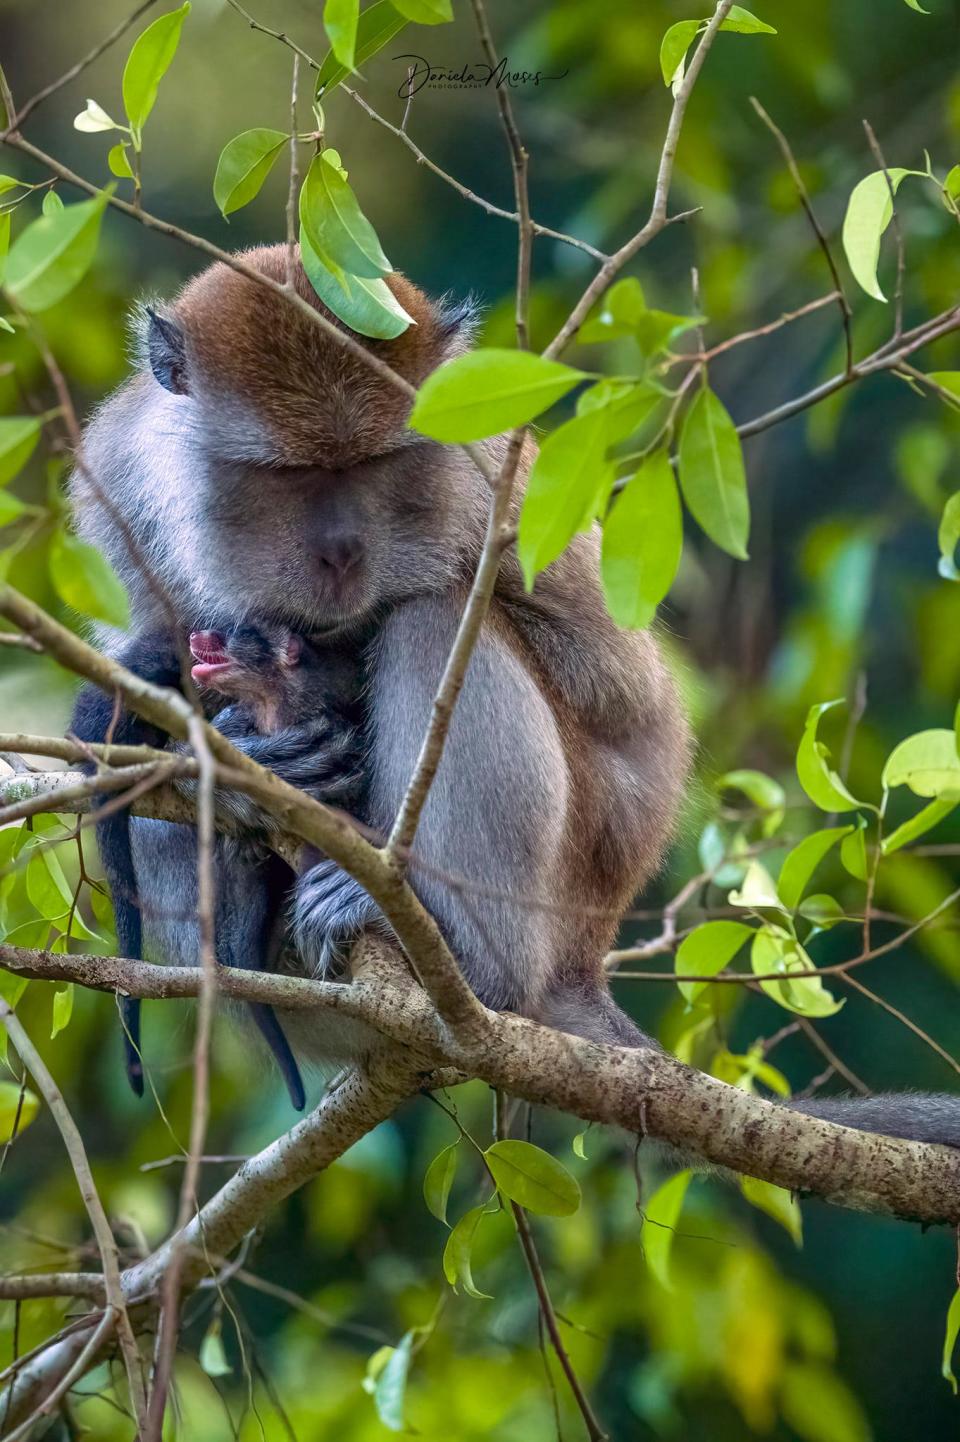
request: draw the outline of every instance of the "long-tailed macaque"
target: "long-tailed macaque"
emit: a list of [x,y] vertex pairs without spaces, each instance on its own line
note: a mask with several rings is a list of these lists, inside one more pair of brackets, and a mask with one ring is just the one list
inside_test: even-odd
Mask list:
[[[481,547],[489,496],[487,484],[462,450],[426,439],[408,428],[409,400],[277,294],[219,263],[192,279],[172,304],[146,316],[140,369],[99,411],[86,433],[86,463],[111,503],[109,507],[78,472],[73,494],[81,533],[107,553],[127,584],[138,631],[163,624],[158,585],[186,631],[198,616],[272,617],[338,647],[363,644],[366,688],[364,823],[386,834],[401,805]],[[526,595],[515,556],[505,558],[489,615],[470,665],[416,840],[410,881],[437,920],[480,1000],[589,1037],[636,1046],[656,1045],[615,1007],[600,964],[621,912],[658,865],[670,837],[690,766],[688,731],[673,682],[650,632],[621,632],[605,612],[599,585],[597,535],[580,534]],[[320,969],[376,912],[358,884],[327,862],[297,883],[292,933],[306,968]],[[395,340],[363,342],[413,385],[470,344],[470,314],[431,300],[397,274],[388,283],[415,324]],[[912,1098],[881,1101],[831,1100],[802,1107],[857,1126],[960,1143],[960,1100]],[[151,917],[172,906],[171,885],[159,866],[137,878]],[[284,246],[245,252],[246,263],[279,283],[286,278]],[[256,737],[257,758],[294,780],[290,753],[272,757],[270,737]],[[121,514],[152,570],[152,586],[109,511]],[[298,264],[294,279],[299,296],[326,315]],[[505,453],[502,436],[484,444],[492,463]],[[316,1050],[337,1044],[325,1032]]]

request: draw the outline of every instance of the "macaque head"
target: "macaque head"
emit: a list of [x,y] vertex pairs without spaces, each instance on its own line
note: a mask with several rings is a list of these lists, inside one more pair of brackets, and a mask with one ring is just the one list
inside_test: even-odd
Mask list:
[[[181,505],[190,486],[190,522],[208,534],[204,604],[210,612],[235,611],[238,595],[249,599],[249,614],[282,614],[304,629],[336,631],[373,614],[380,604],[444,584],[456,575],[461,539],[479,523],[455,498],[456,478],[471,468],[458,451],[440,446],[407,429],[411,398],[385,380],[280,295],[218,262],[190,281],[172,304],[145,309],[142,348],[146,385],[155,402],[155,432],[176,435],[176,462],[189,472],[169,479]],[[416,387],[440,362],[467,349],[474,307],[433,302],[400,274],[390,274],[386,283],[415,323],[394,340],[355,339]],[[242,260],[279,285],[286,283],[286,246],[245,251]],[[348,329],[318,299],[298,262],[295,271],[295,293],[343,333]]]

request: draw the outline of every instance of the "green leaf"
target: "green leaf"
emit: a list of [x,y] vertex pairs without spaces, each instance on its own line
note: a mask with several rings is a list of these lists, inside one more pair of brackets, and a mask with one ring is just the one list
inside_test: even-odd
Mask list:
[[5,285],[15,300],[27,311],[38,312],[47,309],[71,292],[86,273],[96,253],[102,216],[110,194],[109,189],[91,200],[67,206],[59,213],[37,218],[19,234],[10,250]]
[[765,980],[760,982],[761,989],[776,1002],[787,1010],[809,1017],[824,1017],[836,1014],[844,1004],[842,1000],[837,1002],[817,975],[795,976],[797,972],[816,972],[812,960],[797,940],[781,927],[769,925],[755,933],[751,949],[751,966],[755,975],[762,976],[773,973],[782,973],[784,980]]
[[52,1007],[52,1020],[51,1039],[55,1038],[58,1034],[68,1026],[72,1016],[74,1001],[74,986],[71,982],[54,991]]
[[474,1284],[471,1267],[471,1254],[478,1228],[484,1216],[489,1212],[490,1202],[473,1208],[464,1215],[449,1234],[443,1255],[443,1270],[448,1283],[455,1288],[459,1282],[467,1295],[479,1299],[492,1299],[489,1294],[481,1293]]
[[938,530],[938,543],[941,555],[938,565],[939,574],[946,579],[960,580],[960,574],[955,561],[955,552],[960,536],[960,492],[956,492],[946,501]]
[[608,442],[607,417],[605,409],[595,408],[560,425],[545,440],[535,460],[527,481],[518,527],[517,553],[528,589],[532,588],[535,577],[556,559],[588,518],[592,521],[599,499],[608,495],[614,479],[614,467],[605,459]]
[[952,1369],[952,1359],[960,1327],[960,1287],[952,1298],[947,1314],[944,1344],[942,1358],[942,1375],[950,1384],[954,1395],[958,1392],[957,1380]]
[[841,861],[848,873],[856,879],[865,882],[868,874],[865,835],[865,821],[859,817],[857,823],[849,834],[842,839],[840,850]]
[[389,1357],[379,1371],[373,1391],[373,1399],[380,1420],[390,1431],[399,1432],[407,1430],[404,1413],[406,1388],[416,1330],[409,1330],[395,1349],[391,1349]]
[[432,25],[448,22],[453,20],[451,0],[391,0],[395,7],[408,20],[416,23]]
[[772,910],[779,913],[785,910],[781,902],[772,878],[764,866],[757,859],[750,859],[747,864],[743,880],[739,889],[730,891],[728,898],[731,904],[758,911]]
[[19,1084],[9,1081],[0,1081],[0,1143],[6,1143],[13,1137],[15,1125],[18,1136],[33,1120],[39,1111],[39,1101],[36,1095],[28,1089],[24,1090],[21,1104],[21,1088]]
[[585,1131],[576,1134],[572,1141],[572,1149],[575,1155],[582,1160],[587,1160],[587,1155],[585,1145],[587,1132]]
[[[373,4],[366,7],[360,15],[357,27],[354,54],[354,66],[359,67],[385,46],[407,24],[407,20],[386,0],[376,0]],[[350,72],[350,68],[343,65],[331,50],[321,63],[317,76],[316,97],[321,97],[343,81]]]
[[844,910],[836,899],[829,894],[817,893],[804,898],[798,905],[798,914],[804,919],[811,922],[820,931],[826,930],[846,918]]
[[317,255],[324,260],[331,260],[349,274],[373,279],[390,272],[392,268],[380,245],[376,232],[363,214],[351,188],[343,176],[336,153],[328,150],[313,158],[300,193],[299,212],[301,225]]
[[335,58],[348,71],[352,71],[355,61],[355,52],[359,11],[359,0],[325,0],[323,11],[323,24]]
[[159,83],[174,58],[179,42],[183,23],[191,8],[188,0],[178,9],[161,16],[144,30],[131,48],[122,76],[122,92],[126,114],[137,146],[143,126],[155,103]]
[[4,485],[17,475],[27,463],[35,450],[41,431],[41,422],[35,416],[0,418],[0,486]]
[[798,1248],[802,1248],[802,1219],[799,1204],[789,1191],[766,1181],[743,1174],[739,1179],[740,1189],[747,1201],[767,1214],[787,1231]]
[[97,102],[88,98],[85,109],[76,116],[73,122],[74,128],[81,132],[92,133],[99,133],[121,128]]
[[[11,212],[0,213],[0,284],[2,284],[5,276],[10,245],[11,225]],[[13,328],[6,321],[4,328],[12,332]]]
[[496,1142],[484,1152],[484,1159],[501,1195],[538,1214],[564,1216],[573,1214],[580,1206],[581,1196],[579,1184],[569,1171],[549,1153],[527,1141],[508,1139]]
[[745,8],[738,5],[732,5],[720,28],[727,31],[743,34],[777,34],[776,29],[765,22],[760,20]]
[[682,512],[668,452],[662,449],[645,461],[614,502],[603,526],[601,574],[607,608],[618,625],[626,629],[647,627],[673,582],[679,566],[683,540]]
[[919,2],[919,0],[904,0],[904,3],[908,5],[914,11],[921,14],[928,15],[930,12],[922,7]]
[[[688,975],[697,976],[713,976],[727,967],[741,948],[754,935],[754,928],[742,922],[730,920],[707,921],[685,936],[676,951],[675,970],[678,978]],[[693,1003],[707,986],[707,982],[685,982],[680,980],[677,987],[688,1003]]]
[[641,427],[664,401],[664,393],[660,388],[645,380],[628,382],[605,378],[583,390],[576,400],[576,417],[584,417],[597,410],[603,410],[606,426],[606,441],[608,445],[623,441]]
[[229,1375],[232,1369],[227,1359],[222,1339],[220,1319],[216,1318],[211,1323],[201,1343],[199,1354],[200,1366],[207,1375],[213,1378]]
[[[669,27],[662,39],[660,51],[660,66],[665,86],[672,86],[682,79],[687,52],[699,29],[706,24],[706,20],[683,20]],[[719,28],[723,30],[744,34],[777,34],[776,30],[750,13],[742,7],[733,5]]]
[[107,159],[110,172],[119,178],[134,178],[134,173],[128,158],[126,142],[117,143],[109,150]]
[[733,421],[716,395],[706,387],[699,391],[684,418],[679,447],[679,476],[684,498],[692,514],[706,534],[720,547],[738,559],[747,559],[747,543],[749,532],[749,503],[741,445]]
[[63,917],[69,910],[73,902],[73,892],[67,881],[55,851],[46,849],[34,853],[27,863],[25,870],[26,890],[29,901],[41,917],[49,921]]
[[820,719],[825,712],[844,703],[842,699],[813,705],[808,712],[804,730],[797,753],[796,766],[798,778],[805,792],[813,803],[826,812],[841,812],[869,805],[854,798],[836,772],[830,766],[830,753],[827,747],[816,738]]
[[51,541],[48,558],[50,577],[56,592],[64,602],[82,614],[122,629],[129,626],[129,610],[125,589],[110,564],[98,549],[59,527]]
[[833,1367],[819,1361],[790,1361],[784,1369],[781,1399],[783,1415],[792,1432],[804,1442],[871,1442],[872,1431],[857,1399]]
[[682,71],[687,52],[703,22],[699,20],[682,20],[671,25],[662,38],[660,52],[660,65],[664,84],[669,87],[673,82],[678,70]]
[[249,203],[258,193],[281,151],[290,137],[283,132],[267,128],[254,128],[241,133],[228,142],[219,156],[213,187],[214,198],[224,217]]
[[653,1194],[643,1209],[644,1217],[642,1241],[645,1260],[651,1272],[663,1288],[671,1291],[670,1264],[672,1248],[677,1224],[687,1190],[693,1174],[687,1170],[676,1174],[661,1185]]
[[0,491],[0,527],[6,526],[23,515],[27,508],[25,504],[17,497],[6,491]]
[[433,438],[448,442],[468,442],[488,437],[533,420],[586,377],[586,373],[526,351],[490,348],[467,353],[444,363],[421,385],[408,425]]
[[784,860],[777,883],[777,893],[785,908],[791,912],[796,909],[815,870],[836,843],[853,832],[854,828],[850,825],[820,830],[809,835],[792,848]]
[[585,344],[596,343],[631,335],[646,310],[646,303],[641,283],[633,276],[616,281],[607,291],[600,300],[598,310],[584,321],[578,332],[578,340]]
[[955,731],[945,728],[936,728],[914,734],[900,742],[890,754],[881,774],[882,785],[889,789],[904,785],[920,797],[960,801],[960,766]]
[[881,851],[883,855],[889,855],[927,832],[953,812],[958,804],[958,799],[940,798],[932,801],[913,817],[899,826],[881,841]]
[[358,334],[379,339],[392,339],[401,334],[414,322],[396,299],[384,280],[345,276],[342,283],[328,268],[313,249],[302,227],[300,234],[301,261],[311,286],[329,310]]
[[761,828],[764,836],[770,836],[778,829],[783,819],[786,800],[784,789],[776,780],[759,771],[750,769],[738,769],[719,776],[715,784],[718,792],[728,789],[739,790],[761,811],[767,813],[764,817]]
[[424,1200],[428,1209],[437,1219],[446,1224],[447,1205],[459,1158],[459,1140],[440,1150],[430,1163],[424,1176],[423,1189]]
[[44,216],[51,216],[60,214],[64,209],[64,203],[58,194],[54,190],[50,189],[45,193],[42,203],[41,209]]
[[909,175],[920,175],[924,173],[896,167],[871,173],[858,183],[851,194],[843,224],[842,237],[844,250],[854,278],[867,294],[880,301],[887,299],[878,285],[877,270],[881,237],[892,219],[893,211],[890,189],[895,193],[903,179]]

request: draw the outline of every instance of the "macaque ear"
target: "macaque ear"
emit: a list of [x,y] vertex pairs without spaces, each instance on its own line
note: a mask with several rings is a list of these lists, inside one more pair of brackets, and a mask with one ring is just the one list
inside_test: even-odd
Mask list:
[[303,644],[301,638],[295,634],[291,634],[287,639],[283,649],[282,660],[283,664],[289,667],[294,667],[298,665],[302,657],[303,651]]
[[181,327],[174,321],[158,314],[153,308],[148,306],[146,310],[148,321],[147,344],[147,357],[154,376],[163,387],[174,394],[189,394],[185,336]]

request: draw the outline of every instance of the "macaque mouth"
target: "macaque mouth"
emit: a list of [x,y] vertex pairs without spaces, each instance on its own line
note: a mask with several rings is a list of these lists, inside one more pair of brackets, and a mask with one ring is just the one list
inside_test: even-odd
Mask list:
[[201,685],[210,685],[216,677],[221,676],[233,669],[233,661],[226,649],[226,642],[222,634],[214,631],[199,631],[190,633],[189,641],[190,651],[195,663],[191,669],[191,675],[194,681]]

